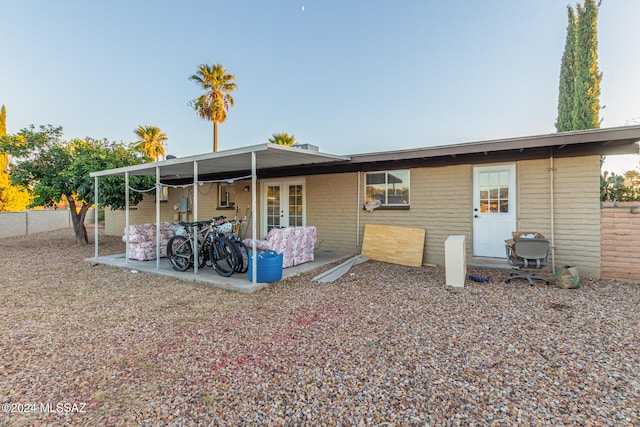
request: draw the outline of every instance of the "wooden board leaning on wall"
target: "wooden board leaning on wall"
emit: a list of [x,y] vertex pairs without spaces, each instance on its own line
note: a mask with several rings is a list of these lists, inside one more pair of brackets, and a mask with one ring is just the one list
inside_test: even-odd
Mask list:
[[422,266],[423,253],[425,242],[426,231],[422,229],[372,224],[366,224],[364,234],[362,249],[362,255],[372,260],[416,267]]

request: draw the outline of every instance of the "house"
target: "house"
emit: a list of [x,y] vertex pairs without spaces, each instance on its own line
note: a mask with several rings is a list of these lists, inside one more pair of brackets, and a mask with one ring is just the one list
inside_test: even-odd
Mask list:
[[[127,216],[130,223],[203,219],[218,215],[251,217],[256,235],[261,238],[272,227],[292,225],[316,225],[318,233],[317,249],[356,253],[360,251],[365,224],[384,224],[426,229],[423,264],[444,265],[444,243],[449,235],[466,235],[467,260],[472,264],[505,263],[504,241],[516,230],[541,232],[553,242],[552,261],[554,265],[575,265],[584,276],[601,277],[600,159],[602,155],[638,153],[640,126],[627,126],[403,150],[336,156],[312,150],[267,144],[92,173],[96,180],[105,175],[155,175],[159,186],[167,188],[161,201],[149,196],[133,210],[106,212],[106,234],[121,235]],[[380,200],[380,206],[371,212],[363,208],[372,200]]]

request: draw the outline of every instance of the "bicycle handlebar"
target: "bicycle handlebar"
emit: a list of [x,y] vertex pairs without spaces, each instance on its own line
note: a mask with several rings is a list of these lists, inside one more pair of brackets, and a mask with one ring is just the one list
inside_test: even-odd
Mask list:
[[179,222],[178,224],[181,226],[187,227],[191,227],[195,226],[200,227],[211,224],[213,222],[219,221],[224,219],[227,217],[223,216],[218,216],[208,220],[192,222]]

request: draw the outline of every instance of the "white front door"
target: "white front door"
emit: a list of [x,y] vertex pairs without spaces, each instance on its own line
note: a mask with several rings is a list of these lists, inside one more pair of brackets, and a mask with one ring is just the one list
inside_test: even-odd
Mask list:
[[516,231],[516,216],[515,165],[499,165],[495,166],[474,167],[473,227],[473,254],[477,257],[483,257],[506,258],[505,245],[504,241],[512,236],[511,232]]
[[277,180],[263,181],[262,188],[262,234],[265,235],[273,228],[306,225],[304,180],[287,181]]

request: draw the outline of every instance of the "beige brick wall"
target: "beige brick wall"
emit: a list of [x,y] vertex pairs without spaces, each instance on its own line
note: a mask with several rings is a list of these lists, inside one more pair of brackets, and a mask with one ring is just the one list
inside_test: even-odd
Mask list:
[[[600,277],[600,221],[599,196],[600,192],[599,155],[586,157],[554,159],[554,231],[555,265],[570,265],[578,267],[581,276]],[[522,161],[517,163],[518,209],[517,229],[521,231],[537,231],[551,239],[551,189],[550,159]]]
[[[473,165],[458,165],[435,168],[411,168],[411,210],[377,210],[372,213],[362,210],[362,198],[358,204],[358,191],[362,195],[364,184],[364,173],[360,173],[360,183],[358,187],[358,173],[330,174],[307,176],[305,180],[307,224],[318,226],[318,249],[354,253],[359,253],[365,224],[385,224],[426,229],[426,239],[423,263],[444,265],[444,241],[451,235],[465,235],[467,239],[467,257],[472,258],[472,217]],[[555,257],[557,265],[576,265],[584,276],[600,276],[599,155],[577,158],[554,159]],[[551,180],[549,159],[517,162],[517,230],[538,231],[551,238]],[[217,184],[209,184],[199,188],[199,219],[221,214],[233,217],[234,211],[217,210]],[[161,204],[161,220],[174,221],[173,205],[182,197],[194,198],[189,195],[190,188],[170,190],[168,203]],[[154,197],[141,203],[137,211],[131,211],[131,224],[155,221]],[[250,181],[234,183],[236,201],[242,217],[251,201],[251,193],[243,191],[244,186],[250,185]],[[107,212],[108,234],[121,235],[124,225],[124,213]],[[257,211],[251,220],[255,221],[260,217]]]
[[588,157],[560,159],[555,160],[555,255],[556,265],[570,265],[578,267],[581,276],[600,277],[600,238],[600,156],[590,156]]
[[551,179],[549,171],[550,167],[550,162],[548,158],[543,160],[521,161],[516,163],[517,209],[517,216],[516,227],[518,231],[535,231],[541,233],[547,237],[551,236],[551,210],[550,183]]
[[306,177],[306,205],[307,224],[316,226],[318,239],[316,247],[321,250],[331,250],[348,253],[356,253],[360,251],[357,245],[357,214],[359,206],[357,200],[357,173],[316,175]]
[[[411,169],[411,210],[376,210],[370,213],[362,209],[365,174],[360,174],[360,203],[358,203],[358,173],[323,175],[319,175],[307,177],[307,223],[318,226],[319,248],[345,252],[359,253],[366,224],[393,225],[426,230],[425,250],[423,256],[423,263],[443,265],[444,261],[444,243],[450,234],[464,234],[469,242],[471,237],[471,201],[472,169],[470,165],[463,165],[438,168]],[[360,218],[358,229],[358,213]]]
[[603,204],[601,211],[602,240],[601,245],[602,267],[601,276],[605,278],[612,278],[639,281],[640,277],[640,241],[640,203],[636,202],[618,203],[616,208],[613,203]]

